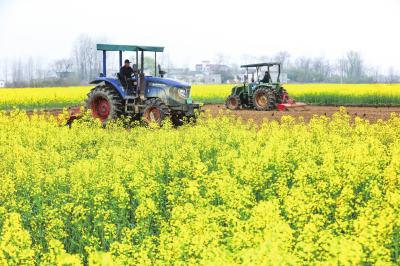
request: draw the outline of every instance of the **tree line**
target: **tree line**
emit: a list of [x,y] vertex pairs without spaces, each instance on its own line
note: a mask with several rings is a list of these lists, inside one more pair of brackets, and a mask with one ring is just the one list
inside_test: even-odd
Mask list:
[[87,35],[80,35],[74,43],[71,56],[66,58],[61,58],[52,62],[48,65],[44,64],[41,58],[28,57],[27,59],[17,59],[11,60],[7,58],[0,61],[0,79],[4,79],[7,87],[36,87],[59,86],[69,86],[85,84],[100,73],[101,65],[96,48],[96,44],[98,41]]
[[290,61],[290,55],[286,52],[282,52],[275,56],[275,60],[282,62],[284,66],[283,68],[287,74],[289,82],[308,83],[396,83],[400,82],[400,75],[391,67],[386,74],[381,74],[379,67],[371,67],[366,65],[360,53],[353,51],[348,51],[344,56],[332,62],[322,57],[313,58],[305,57],[300,57]]
[[[101,57],[96,49],[96,45],[100,40],[91,37],[87,35],[81,35],[74,42],[71,56],[67,58],[61,58],[46,66],[41,59],[37,59],[30,57],[23,61],[19,59],[14,60],[6,59],[1,60],[0,65],[0,79],[6,80],[6,87],[32,87],[55,86],[68,86],[86,84],[101,72]],[[275,61],[281,62],[283,66],[283,72],[287,73],[288,82],[293,83],[400,83],[400,75],[396,72],[394,68],[391,68],[383,75],[378,67],[371,67],[366,65],[360,53],[353,51],[349,51],[342,57],[333,61],[328,60],[323,57],[312,58],[308,57],[291,58],[288,52],[282,51],[270,57],[266,56],[256,57],[247,56],[245,60],[254,62]],[[224,82],[240,74],[242,70],[235,64],[226,63],[229,58],[219,54],[215,60],[217,64],[229,65],[228,69],[224,68],[223,73],[220,73]],[[116,65],[115,58],[110,57],[108,58],[110,65]]]

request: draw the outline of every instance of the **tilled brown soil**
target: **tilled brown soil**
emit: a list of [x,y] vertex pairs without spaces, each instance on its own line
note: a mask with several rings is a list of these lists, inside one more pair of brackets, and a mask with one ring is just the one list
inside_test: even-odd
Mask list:
[[[245,121],[252,119],[255,123],[261,123],[264,119],[280,121],[281,117],[289,115],[296,118],[303,117],[305,121],[309,121],[315,115],[321,116],[322,115],[330,117],[335,113],[338,112],[340,107],[336,106],[318,106],[308,105],[308,106],[291,109],[287,111],[267,111],[245,110],[228,111],[224,104],[213,104],[211,105],[205,105],[201,108],[215,117],[221,114],[228,115],[232,115],[240,117]],[[386,120],[390,118],[391,112],[400,115],[400,107],[360,107],[350,106],[345,108],[347,112],[352,118],[359,117],[374,122],[380,119]],[[47,114],[57,115],[62,113],[62,109],[52,109],[48,110],[44,110]],[[79,113],[79,107],[73,107],[68,109],[69,113],[72,115]],[[31,110],[26,113],[32,114]]]
[[[228,111],[229,113],[240,117],[244,120],[252,119],[257,123],[261,123],[264,119],[273,120],[280,120],[282,116],[290,115],[297,118],[299,117],[303,117],[305,121],[308,121],[315,115],[321,116],[322,115],[330,117],[334,113],[338,112],[340,107],[332,106],[316,106],[308,105],[308,106],[291,109],[287,111],[267,111],[245,110]],[[400,107],[356,107],[352,106],[346,108],[347,113],[353,117],[351,118],[359,117],[374,122],[380,119],[386,120],[390,118],[391,113],[400,114]],[[209,110],[212,115],[215,116],[219,114],[223,110],[227,110],[224,104],[218,105],[206,105],[202,108],[205,110]]]

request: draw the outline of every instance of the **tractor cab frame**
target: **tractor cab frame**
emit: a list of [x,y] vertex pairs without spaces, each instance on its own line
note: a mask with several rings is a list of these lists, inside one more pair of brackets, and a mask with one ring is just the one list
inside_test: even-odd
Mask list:
[[[95,118],[99,118],[103,123],[123,115],[144,120],[148,122],[155,122],[159,124],[166,118],[171,118],[174,124],[180,124],[184,118],[195,118],[195,110],[200,110],[200,105],[193,103],[191,96],[191,86],[185,83],[165,78],[164,77],[165,73],[157,63],[157,54],[164,51],[164,47],[154,46],[128,45],[104,44],[97,44],[97,50],[102,52],[102,73],[94,80],[89,83],[97,85],[88,95],[86,102],[86,108],[92,110],[92,114]],[[137,70],[131,78],[130,78],[134,87],[133,92],[123,86],[120,77],[116,78],[107,76],[107,52],[119,52],[119,63],[122,67],[123,52],[128,51],[136,53],[136,64]],[[154,54],[154,76],[145,75],[144,55],[147,52]]]
[[[270,63],[264,63],[254,64],[242,65],[239,67],[247,69],[246,70],[246,76],[249,77],[249,68],[255,68],[256,70],[257,82],[260,82],[260,79],[259,74],[261,71],[263,67],[267,67],[267,69],[268,73],[272,73],[270,71],[271,67],[277,66],[278,68],[278,75],[276,81],[271,83],[280,83],[281,69],[281,64],[277,62],[272,62]],[[253,73],[254,75],[254,72]]]
[[[164,47],[150,46],[126,45],[101,44],[97,44],[97,50],[102,52],[102,73],[100,73],[100,78],[105,78],[107,75],[107,52],[119,52],[119,66],[121,67],[123,63],[123,53],[128,51],[137,53],[135,57],[136,63],[136,67],[138,71],[133,78],[137,87],[135,91],[135,95],[127,95],[130,93],[126,90],[122,90],[120,86],[116,87],[122,97],[126,98],[128,96],[139,97],[144,98],[145,81],[144,68],[144,53],[149,52],[154,53],[154,73],[157,78],[157,53],[164,52]],[[165,72],[160,69],[159,74],[165,75]],[[140,55],[140,60],[138,59]]]
[[[287,92],[283,87],[280,81],[281,71],[281,63],[277,62],[269,62],[267,63],[262,63],[241,65],[241,68],[246,68],[246,78],[244,80],[243,84],[235,86],[226,100],[226,106],[228,109],[235,110],[242,108],[249,109],[255,109],[260,111],[275,110],[275,109],[282,110],[292,107],[304,106],[305,105],[300,103],[296,104],[294,100],[290,98]],[[259,73],[263,67],[267,67],[269,77],[267,82],[260,80]],[[273,81],[270,75],[270,71],[273,66],[277,66],[278,70],[276,81]],[[250,68],[255,68],[257,77],[257,81],[254,80],[254,71],[252,74],[252,81],[248,82],[249,72]]]

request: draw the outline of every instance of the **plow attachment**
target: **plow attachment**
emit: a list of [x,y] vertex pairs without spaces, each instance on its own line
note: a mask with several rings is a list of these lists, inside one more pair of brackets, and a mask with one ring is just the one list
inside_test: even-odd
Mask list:
[[[83,115],[80,107],[72,107],[74,108],[69,108],[68,111],[69,115],[68,119],[66,123],[67,126],[71,126],[74,120],[81,118]],[[62,111],[61,109],[60,114]]]
[[296,102],[293,98],[289,97],[289,96],[286,90],[285,89],[283,95],[282,93],[281,103],[277,104],[277,106],[276,106],[278,111],[287,111],[290,109],[298,109],[300,108],[305,109],[306,104],[301,102]]
[[300,102],[297,102],[293,103],[282,103],[277,105],[278,112],[279,111],[288,111],[290,109],[294,109],[301,108],[305,109],[306,106],[308,106],[304,103]]
[[282,98],[282,102],[279,104],[277,104],[277,107],[278,111],[287,111],[290,109],[294,109],[301,108],[305,109],[306,104],[301,102],[297,102],[292,98],[289,97],[287,93],[285,93]]

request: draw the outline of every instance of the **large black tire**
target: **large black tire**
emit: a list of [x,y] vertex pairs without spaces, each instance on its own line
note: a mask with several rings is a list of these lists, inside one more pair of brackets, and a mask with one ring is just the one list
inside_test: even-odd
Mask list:
[[91,90],[89,93],[85,103],[87,109],[90,109],[94,118],[100,119],[103,124],[110,120],[118,118],[119,116],[123,114],[123,100],[115,89],[106,85],[99,85]]
[[145,101],[146,106],[143,113],[143,121],[147,124],[155,123],[159,125],[161,125],[164,120],[165,119],[169,117],[170,117],[170,110],[161,99],[157,98],[152,98]]
[[259,88],[254,92],[253,97],[253,104],[255,109],[259,111],[264,111],[271,110],[276,108],[276,96],[274,92],[271,89],[267,88]]
[[236,95],[232,95],[228,97],[226,101],[226,107],[231,110],[238,110],[240,108],[241,104],[240,97]]

